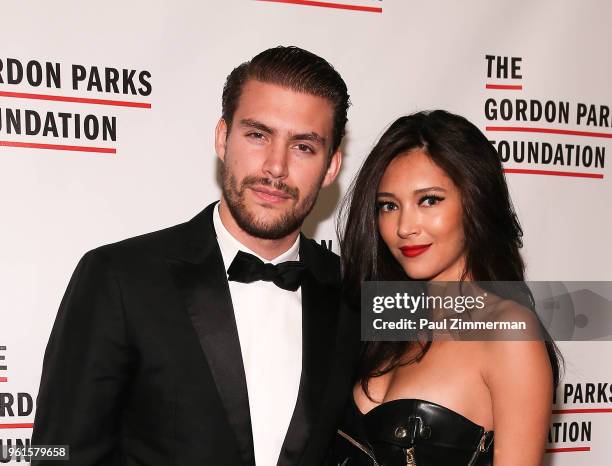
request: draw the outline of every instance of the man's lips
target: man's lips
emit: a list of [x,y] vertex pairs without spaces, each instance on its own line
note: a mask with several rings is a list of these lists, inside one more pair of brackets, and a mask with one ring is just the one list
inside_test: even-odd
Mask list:
[[280,203],[286,200],[291,198],[291,196],[284,192],[279,190],[270,189],[265,187],[257,186],[253,187],[249,187],[259,198],[268,202],[275,203]]
[[406,246],[399,248],[402,253],[405,257],[415,257],[423,253],[428,250],[428,248],[432,245],[430,244],[432,243],[424,245]]

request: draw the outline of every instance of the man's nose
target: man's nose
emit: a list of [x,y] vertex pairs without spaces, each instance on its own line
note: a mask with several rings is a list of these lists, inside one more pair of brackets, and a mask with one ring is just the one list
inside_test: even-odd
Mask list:
[[272,178],[285,178],[288,174],[288,159],[289,153],[287,146],[281,141],[275,141],[268,149],[262,169],[264,173]]

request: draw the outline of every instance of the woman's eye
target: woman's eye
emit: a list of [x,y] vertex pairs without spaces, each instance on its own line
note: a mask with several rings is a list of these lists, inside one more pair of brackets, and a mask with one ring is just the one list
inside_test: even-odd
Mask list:
[[429,195],[422,197],[419,201],[419,205],[427,207],[431,207],[437,204],[443,200],[444,200],[444,198],[439,196],[433,195]]
[[394,210],[398,207],[395,203],[388,201],[381,201],[377,203],[377,208],[379,212],[389,212]]

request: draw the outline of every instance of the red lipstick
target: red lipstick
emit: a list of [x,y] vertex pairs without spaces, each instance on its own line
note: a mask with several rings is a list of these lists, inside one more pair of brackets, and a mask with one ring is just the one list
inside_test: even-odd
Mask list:
[[431,244],[426,245],[406,246],[399,248],[402,253],[405,257],[415,257],[427,251]]

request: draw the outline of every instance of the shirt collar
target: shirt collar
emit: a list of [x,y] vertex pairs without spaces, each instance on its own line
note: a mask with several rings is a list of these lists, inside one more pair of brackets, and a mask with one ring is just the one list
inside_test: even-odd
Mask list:
[[286,251],[277,257],[270,260],[263,258],[236,239],[226,228],[223,224],[220,216],[219,209],[220,202],[213,209],[213,223],[218,242],[221,252],[226,272],[239,250],[252,254],[257,257],[265,263],[269,263],[276,264],[287,261],[294,261],[299,260],[299,245],[300,237],[299,234],[292,246]]

